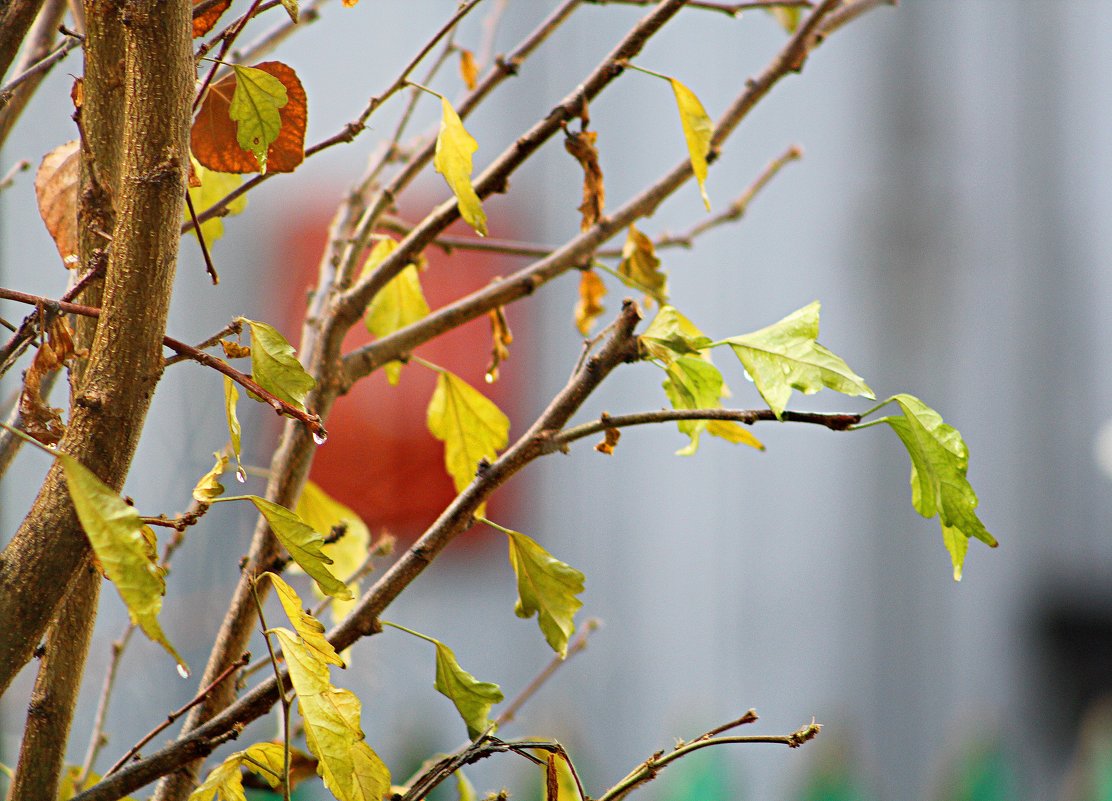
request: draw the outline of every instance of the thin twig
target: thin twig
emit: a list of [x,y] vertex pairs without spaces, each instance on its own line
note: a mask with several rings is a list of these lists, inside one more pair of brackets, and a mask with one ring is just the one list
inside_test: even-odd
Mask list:
[[[242,323],[237,320],[233,321],[217,332],[193,347],[197,350],[205,350],[217,344],[223,339],[234,334],[238,336],[242,330]],[[177,354],[164,359],[163,366],[168,367],[179,362],[188,360],[192,357],[184,354]]]
[[[743,11],[759,9],[790,8],[810,9],[814,6],[812,0],[750,0],[746,2],[731,3],[715,2],[708,0],[689,0],[688,7],[718,12],[734,17],[739,16]],[[584,0],[595,5],[608,5],[613,4],[643,6],[657,5],[662,0]]]
[[[776,744],[796,748],[815,738],[821,730],[821,725],[813,721],[788,735],[772,736],[739,736],[709,737],[703,736],[688,743],[682,743],[666,754],[658,752],[646,760],[615,785],[600,796],[596,801],[619,801],[638,787],[654,779],[665,766],[702,748],[730,744]],[[739,723],[735,722],[727,725],[730,729]]]
[[198,242],[200,246],[207,271],[214,286],[219,284],[219,278],[212,260],[206,241],[203,229],[197,222],[197,216],[191,195],[187,189],[185,196],[185,202],[190,218],[193,223]]
[[133,757],[137,755],[142,747],[167,728],[190,709],[203,701],[205,697],[209,693],[238,669],[249,663],[251,657],[249,653],[244,653],[238,660],[230,665],[212,682],[199,692],[185,705],[167,715],[167,719],[155,727],[139,741],[104,774],[108,776],[117,771]]
[[0,180],[0,191],[9,188],[14,182],[15,177],[18,173],[27,171],[32,164],[26,160],[21,160],[16,162]]
[[89,775],[99,753],[108,742],[104,729],[108,708],[120,662],[129,641],[136,628],[135,624],[129,624],[118,639],[111,644],[111,655],[99,698],[91,736],[78,778],[74,783],[74,787],[82,787]]
[[589,636],[601,626],[601,622],[596,618],[591,618],[586,621],[582,632],[569,645],[565,656],[556,655],[502,711],[493,723],[496,728],[500,728],[514,720],[518,712],[555,673],[574,656],[586,649]]
[[[67,56],[69,52],[83,43],[83,37],[67,30],[63,29],[66,38],[41,60],[30,66],[6,84],[0,88],[0,98],[6,97],[20,85],[28,80],[44,73],[51,69],[53,65]],[[0,103],[0,108],[4,104]]]

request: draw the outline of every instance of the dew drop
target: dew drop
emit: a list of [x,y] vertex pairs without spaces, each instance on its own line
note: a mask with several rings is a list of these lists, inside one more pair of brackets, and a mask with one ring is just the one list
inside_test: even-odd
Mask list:
[[314,430],[312,436],[314,441],[318,446],[324,444],[327,440],[327,433],[322,430]]
[[246,474],[244,469],[241,466],[236,468],[235,474],[236,478],[239,483],[245,483],[246,479]]
[[191,675],[189,669],[184,665],[180,663],[176,665],[178,674],[184,679],[188,679]]
[[495,379],[492,372],[487,372],[485,375],[485,379],[486,383],[490,384],[494,383]]

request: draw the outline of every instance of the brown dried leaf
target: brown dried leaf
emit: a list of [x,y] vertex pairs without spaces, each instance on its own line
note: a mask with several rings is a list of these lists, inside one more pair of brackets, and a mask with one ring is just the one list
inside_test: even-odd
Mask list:
[[246,346],[234,341],[221,338],[220,343],[226,357],[230,359],[237,358],[243,358],[251,355],[251,350],[250,346]]
[[646,292],[645,300],[647,305],[651,305],[651,300],[655,300],[662,305],[667,302],[667,275],[659,270],[661,261],[655,254],[655,249],[651,239],[631,224],[622,251],[622,257],[618,267],[619,274],[629,280],[629,284]]
[[513,341],[513,336],[505,316],[504,307],[499,306],[487,313],[491,321],[492,337],[492,344],[491,361],[487,369],[485,376],[487,383],[492,383],[498,380],[500,363],[509,358],[509,346]]
[[24,386],[19,399],[19,409],[22,427],[33,438],[46,445],[54,445],[60,440],[65,430],[61,417],[62,409],[49,406],[42,395],[42,382],[47,376],[56,371],[68,360],[86,354],[75,350],[70,329],[64,318],[56,317],[47,329],[47,340],[36,352],[31,365],[24,375]]
[[605,429],[604,436],[604,440],[595,445],[595,450],[608,455],[612,455],[621,435],[620,429],[610,427]]
[[44,157],[35,177],[35,188],[40,214],[57,248],[66,269],[74,269],[78,263],[77,213],[77,192],[80,163],[78,141],[74,140],[54,149]]
[[472,52],[467,49],[460,49],[460,62],[459,67],[461,76],[468,90],[470,91],[474,90],[476,85],[479,71]]
[[[214,27],[216,23],[223,14],[231,5],[231,0],[220,0],[220,2],[210,6],[202,12],[194,17],[192,23],[192,37],[195,38],[205,35]],[[199,5],[205,0],[194,0],[194,7]]]
[[605,295],[607,290],[602,280],[592,270],[582,270],[579,288],[579,298],[574,311],[576,326],[582,336],[587,336],[594,322],[606,310],[601,304],[601,300]]
[[605,199],[604,183],[596,146],[597,131],[583,131],[576,133],[569,130],[564,141],[565,148],[580,164],[584,170],[583,201],[578,208],[582,215],[581,230],[587,230],[601,218]]
[[[239,145],[237,127],[230,114],[231,102],[237,86],[237,76],[233,73],[211,85],[191,128],[191,148],[194,156],[205,168],[226,173],[244,173],[259,172],[260,166],[254,154]],[[253,65],[254,69],[260,70],[276,78],[286,89],[288,102],[278,110],[280,128],[276,140],[271,143],[266,153],[266,172],[291,172],[304,160],[304,143],[307,118],[307,98],[303,87],[294,70],[281,62],[272,61]]]

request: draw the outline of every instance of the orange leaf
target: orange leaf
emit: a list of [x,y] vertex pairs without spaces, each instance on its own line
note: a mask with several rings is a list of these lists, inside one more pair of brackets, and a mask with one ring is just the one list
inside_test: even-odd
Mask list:
[[513,336],[508,324],[503,307],[499,306],[489,311],[488,316],[491,321],[492,335],[492,344],[491,361],[487,369],[485,376],[487,383],[492,383],[498,380],[500,363],[509,358],[509,346],[513,341]]
[[[237,137],[237,127],[229,112],[237,80],[234,73],[211,85],[194,122],[191,133],[191,149],[196,159],[206,168],[224,173],[241,173],[258,172],[260,167],[254,154],[240,146]],[[294,70],[281,62],[273,61],[253,65],[254,69],[263,71],[280,81],[287,91],[288,102],[278,110],[281,125],[277,138],[267,150],[266,167],[268,172],[291,172],[304,160],[304,142],[307,118],[307,100],[305,92]]]
[[592,270],[582,270],[579,288],[579,298],[574,311],[576,325],[581,335],[587,336],[596,318],[606,310],[601,304],[601,298],[605,296],[607,290],[602,280]]
[[44,157],[35,178],[35,189],[40,213],[67,269],[72,269],[78,265],[77,218],[76,200],[80,158],[77,139],[55,148]]
[[608,455],[612,455],[621,435],[620,429],[611,427],[604,430],[604,440],[595,445],[594,449],[599,452]]
[[[215,25],[218,20],[231,4],[231,0],[220,0],[210,5],[199,13],[195,13],[192,24],[192,37],[196,38],[207,34]],[[207,0],[194,0],[193,4],[195,8]]]
[[478,76],[478,67],[474,59],[472,51],[463,48],[460,52],[460,60],[459,67],[462,78],[466,86],[469,91],[474,90]]
[[602,215],[605,198],[605,193],[602,173],[595,144],[597,131],[582,131],[578,133],[565,131],[567,135],[564,144],[566,149],[580,164],[584,170],[583,201],[578,208],[582,215],[581,230],[585,231],[595,224]]

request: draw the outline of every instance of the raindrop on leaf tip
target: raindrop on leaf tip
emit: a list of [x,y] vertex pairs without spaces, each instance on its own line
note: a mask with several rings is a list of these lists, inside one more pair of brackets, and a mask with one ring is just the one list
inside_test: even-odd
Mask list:
[[176,667],[179,675],[184,679],[188,679],[191,675],[189,669],[183,664],[179,663]]
[[246,474],[245,470],[241,467],[237,467],[235,474],[236,478],[239,483],[245,483],[246,479]]
[[314,441],[318,446],[324,444],[327,440],[327,434],[321,430],[314,430],[312,436]]

